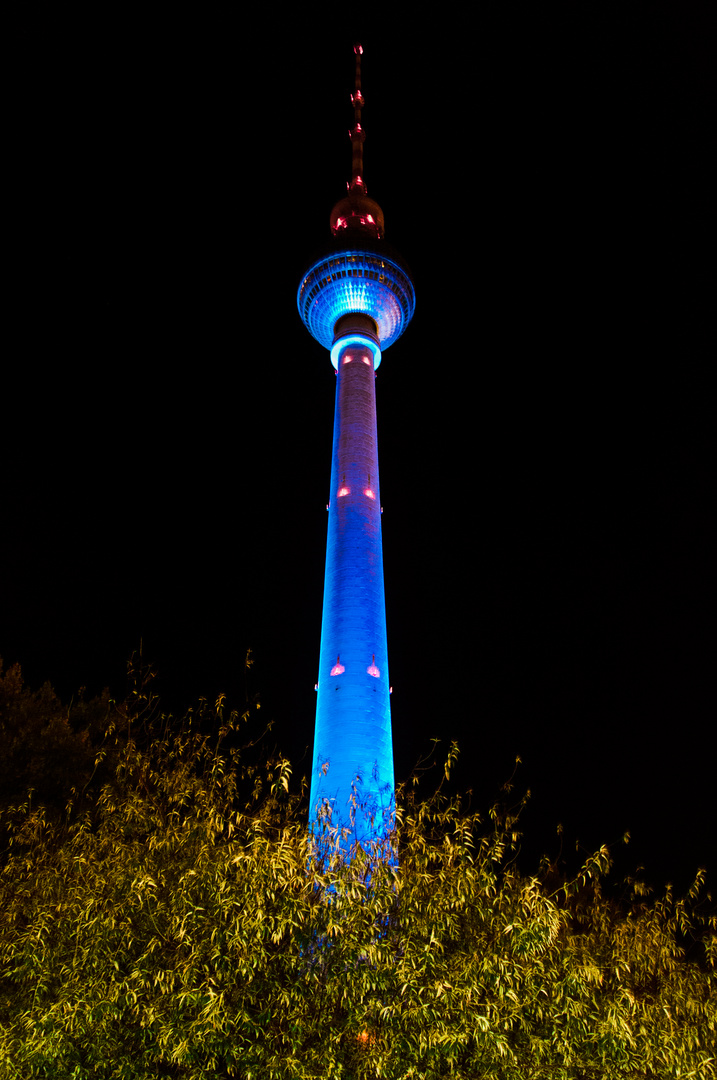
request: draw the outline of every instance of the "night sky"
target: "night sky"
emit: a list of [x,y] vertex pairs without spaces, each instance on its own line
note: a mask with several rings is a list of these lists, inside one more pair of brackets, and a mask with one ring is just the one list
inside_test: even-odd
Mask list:
[[36,686],[48,678],[65,700],[81,687],[123,695],[126,660],[141,641],[167,708],[180,713],[201,695],[244,706],[246,648],[255,656],[248,689],[259,692],[275,743],[308,773],[314,718],[335,381],[327,354],[303,329],[294,299],[302,272],[328,237],[328,214],[349,180],[353,40],[362,40],[366,182],[385,212],[387,237],[413,269],[418,309],[406,334],[386,353],[376,381],[396,776],[404,780],[435,737],[463,748],[456,780],[486,810],[521,756],[514,794],[532,790],[525,821],[527,863],[559,848],[560,821],[567,855],[633,834],[619,869],[644,865],[649,880],[685,884],[699,864],[717,873],[714,814],[715,561],[712,368],[706,328],[713,315],[714,204],[707,164],[714,121],[709,104],[714,31],[705,5],[585,4],[572,15],[488,7],[465,24],[391,25],[367,8],[361,25],[337,20],[317,30],[260,16],[254,30],[234,15],[134,19],[122,12],[69,22],[64,12],[26,17],[14,42],[6,156],[11,274],[1,390],[2,432],[0,655]]

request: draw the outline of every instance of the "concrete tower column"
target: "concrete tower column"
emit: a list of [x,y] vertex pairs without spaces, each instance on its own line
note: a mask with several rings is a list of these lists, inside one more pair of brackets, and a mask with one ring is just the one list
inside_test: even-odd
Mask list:
[[339,319],[332,356],[337,368],[337,381],[317,705],[310,805],[335,826],[350,829],[351,838],[364,844],[390,830],[394,799],[394,787],[381,530],[381,515],[375,397],[375,365],[381,356],[374,322],[361,315]]

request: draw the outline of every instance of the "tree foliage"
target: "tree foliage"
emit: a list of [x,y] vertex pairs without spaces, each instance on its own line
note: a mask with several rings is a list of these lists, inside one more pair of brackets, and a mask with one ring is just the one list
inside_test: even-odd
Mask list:
[[551,867],[527,877],[516,868],[517,815],[496,806],[488,820],[440,791],[423,800],[414,789],[400,793],[394,839],[399,859],[332,853],[316,858],[306,830],[306,800],[292,789],[290,765],[280,757],[252,764],[240,745],[247,717],[226,716],[223,699],[201,707],[176,726],[162,718],[143,734],[135,723],[148,698],[139,696],[118,711],[107,741],[116,751],[116,767],[95,799],[59,820],[28,804],[5,812],[12,838],[0,872],[0,1073],[9,1080],[57,1077],[96,1080],[235,1077],[250,1080],[466,1077],[502,1080],[605,1080],[715,1077],[715,924],[701,914],[704,897],[700,875],[687,896],[652,898],[635,882],[618,899],[604,886],[611,859],[606,848],[596,853],[571,880],[558,881]]
[[82,690],[68,708],[64,706],[49,683],[36,692],[25,685],[20,665],[16,663],[4,671],[0,657],[0,804],[7,805],[22,801],[30,794],[32,801],[42,804],[51,815],[63,811],[68,800],[87,784],[95,771],[96,746],[101,740],[107,722],[110,706],[109,691],[87,701]]

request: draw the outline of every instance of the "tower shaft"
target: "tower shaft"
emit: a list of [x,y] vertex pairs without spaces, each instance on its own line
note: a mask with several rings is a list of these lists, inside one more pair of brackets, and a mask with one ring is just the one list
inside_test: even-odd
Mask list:
[[336,342],[331,356],[338,364],[317,708],[311,786],[311,807],[337,827],[348,830],[348,841],[364,843],[386,836],[391,827],[394,787],[381,530],[381,517],[376,420],[374,359],[378,348],[370,338],[354,332]]

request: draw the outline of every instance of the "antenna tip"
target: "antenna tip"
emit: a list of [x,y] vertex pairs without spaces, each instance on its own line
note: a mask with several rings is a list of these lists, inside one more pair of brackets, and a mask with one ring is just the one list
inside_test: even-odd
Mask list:
[[358,43],[357,42],[354,46],[354,52],[358,55],[362,55],[363,51],[363,50],[362,46]]

